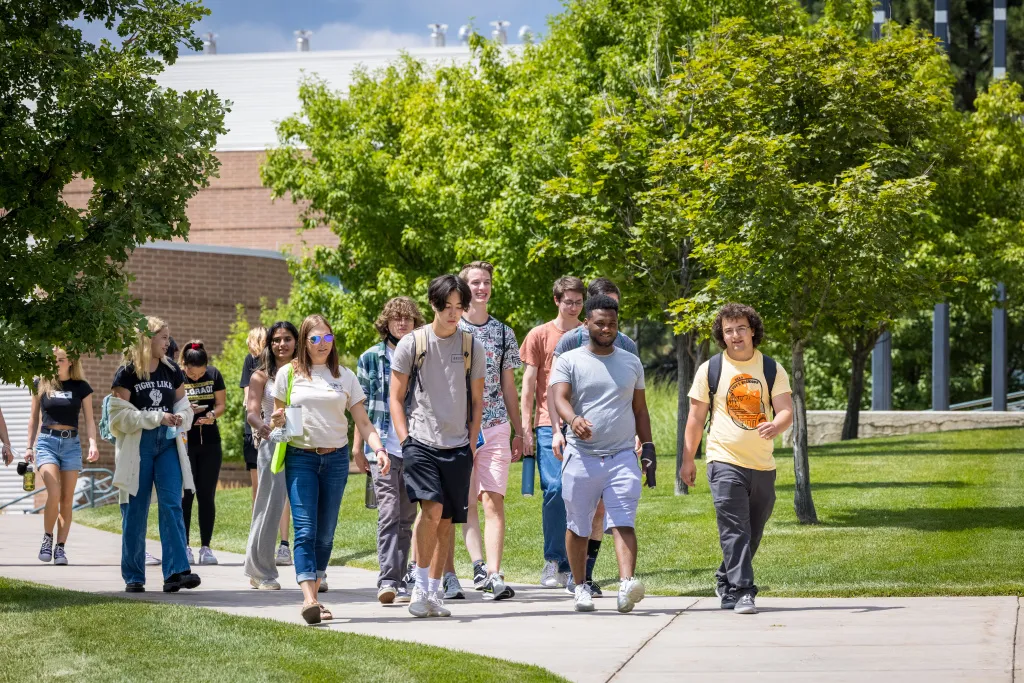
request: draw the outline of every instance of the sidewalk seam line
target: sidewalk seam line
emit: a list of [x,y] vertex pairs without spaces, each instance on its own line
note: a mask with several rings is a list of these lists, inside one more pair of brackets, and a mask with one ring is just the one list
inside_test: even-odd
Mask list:
[[692,603],[681,609],[663,626],[643,642],[637,650],[632,653],[628,659],[619,666],[616,670],[604,683],[609,683],[617,677],[627,665],[655,638],[672,624],[681,615],[700,602],[701,598],[697,598]]
[[1018,635],[1019,634],[1021,603],[1021,597],[1017,596],[1017,608],[1015,618],[1015,624],[1011,657],[1011,683],[1015,683],[1016,679],[1017,663],[1016,659]]

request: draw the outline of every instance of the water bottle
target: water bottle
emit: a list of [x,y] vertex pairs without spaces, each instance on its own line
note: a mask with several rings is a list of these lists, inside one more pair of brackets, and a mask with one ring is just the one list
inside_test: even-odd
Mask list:
[[535,455],[525,455],[522,459],[523,466],[522,469],[522,475],[521,492],[524,497],[531,497],[534,495],[535,475]]
[[23,462],[18,463],[17,470],[19,474],[23,476],[23,490],[27,492],[35,491],[35,476],[34,469],[31,463],[21,461]]
[[366,473],[366,482],[364,498],[364,504],[367,509],[377,509],[378,505],[373,479],[371,473]]

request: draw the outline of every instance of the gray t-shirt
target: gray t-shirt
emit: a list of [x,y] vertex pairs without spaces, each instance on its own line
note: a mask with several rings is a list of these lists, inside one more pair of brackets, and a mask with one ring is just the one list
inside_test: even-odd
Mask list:
[[[563,334],[557,344],[553,354],[556,358],[572,350],[585,347],[589,344],[589,332],[584,324]],[[621,332],[617,332],[616,339],[614,343],[615,347],[622,349],[638,357],[639,352],[635,342],[629,337]]]
[[[467,413],[467,395],[461,329],[444,340],[436,336],[431,325],[427,325],[427,352],[420,370],[407,416],[409,434],[417,441],[433,447],[446,449],[462,447],[469,443],[469,435],[466,423]],[[410,376],[414,365],[415,345],[414,333],[409,333],[398,342],[393,355],[392,370]],[[470,379],[475,380],[484,378],[486,363],[485,352],[481,343],[474,338]]]
[[585,347],[570,351],[556,359],[548,385],[567,383],[571,385],[571,403],[577,415],[582,415],[592,424],[590,440],[579,439],[570,428],[567,432],[567,442],[583,455],[594,456],[610,456],[633,448],[636,427],[632,404],[634,391],[645,388],[643,367],[637,356],[617,348],[608,356],[598,356]]

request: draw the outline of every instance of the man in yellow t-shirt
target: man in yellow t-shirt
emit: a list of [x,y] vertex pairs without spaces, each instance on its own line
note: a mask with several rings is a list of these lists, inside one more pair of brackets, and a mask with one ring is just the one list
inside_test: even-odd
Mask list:
[[721,599],[721,607],[742,614],[756,614],[754,580],[752,562],[775,502],[775,463],[773,455],[774,438],[782,434],[792,422],[792,400],[788,376],[783,368],[756,348],[765,336],[762,320],[752,307],[731,303],[719,310],[711,334],[723,353],[700,365],[689,392],[690,406],[686,428],[684,454],[680,477],[688,486],[694,486],[696,476],[695,453],[701,441],[709,408],[712,416],[707,442],[707,475],[716,511],[723,561],[716,573],[716,593]]

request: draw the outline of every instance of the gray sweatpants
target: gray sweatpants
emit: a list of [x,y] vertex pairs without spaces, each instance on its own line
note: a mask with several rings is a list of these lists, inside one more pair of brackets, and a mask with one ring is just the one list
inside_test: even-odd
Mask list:
[[722,462],[712,461],[707,464],[707,475],[715,507],[723,560],[716,574],[718,585],[733,593],[738,597],[746,592],[756,595],[752,562],[761,541],[764,528],[772,513],[775,501],[775,471],[761,471],[736,466]]
[[407,567],[412,537],[412,528],[416,518],[417,510],[416,504],[409,500],[404,477],[404,464],[401,458],[391,457],[391,471],[385,476],[381,475],[374,459],[370,463],[377,498],[378,522],[377,548],[380,570],[377,585],[399,586]]
[[258,448],[257,463],[258,483],[250,532],[247,543],[244,572],[247,577],[263,580],[277,579],[279,574],[275,562],[279,526],[288,496],[284,470],[274,475],[270,469],[275,444],[265,441]]

